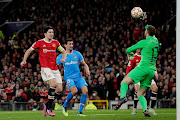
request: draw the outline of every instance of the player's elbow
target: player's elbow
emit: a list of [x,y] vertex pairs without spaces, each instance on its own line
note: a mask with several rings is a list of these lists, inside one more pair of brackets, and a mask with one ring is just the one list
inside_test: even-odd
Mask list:
[[32,48],[29,48],[26,52],[30,54],[33,50]]

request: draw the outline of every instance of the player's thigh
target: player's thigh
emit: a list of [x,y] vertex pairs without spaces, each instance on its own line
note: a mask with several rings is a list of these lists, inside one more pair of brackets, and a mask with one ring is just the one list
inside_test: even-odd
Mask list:
[[88,86],[88,85],[83,77],[81,76],[82,77],[78,78],[78,82],[77,80],[76,85],[77,89],[80,89],[84,86]]
[[154,80],[153,78],[152,81],[150,89],[155,92],[158,92],[158,88],[155,81]]
[[67,83],[66,83],[68,87],[69,90],[73,93],[77,93],[77,91],[78,91],[74,81],[74,79],[67,79]]
[[59,70],[53,70],[54,75],[56,80],[56,83],[62,83],[62,81],[61,74]]
[[146,93],[147,88],[139,88],[138,92],[137,93],[138,98],[142,95],[144,95],[145,91]]
[[145,70],[147,74],[147,76],[142,80],[141,80],[140,84],[140,88],[149,88],[151,85],[152,80],[154,76],[154,71],[149,69],[145,69]]
[[56,79],[54,78],[49,80],[48,81],[49,85],[52,87],[56,87],[57,83],[56,85]]
[[126,75],[121,82],[121,84],[125,82],[126,83],[129,85],[130,83],[134,83],[133,82],[132,78],[127,75]]
[[147,76],[147,73],[143,71],[143,69],[139,67],[135,67],[127,76],[129,76],[134,82],[136,84],[142,80]]
[[47,82],[51,80],[51,81],[55,81],[52,79],[55,79],[55,77],[52,70],[49,68],[41,68],[41,74],[43,81]]

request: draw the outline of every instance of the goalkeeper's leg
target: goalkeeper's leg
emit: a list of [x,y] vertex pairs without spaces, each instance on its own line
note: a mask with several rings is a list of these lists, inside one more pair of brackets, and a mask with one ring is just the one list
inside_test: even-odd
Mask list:
[[118,110],[121,106],[121,105],[125,103],[126,102],[127,102],[126,94],[128,89],[128,85],[134,81],[128,76],[125,76],[125,77],[121,83],[121,88],[120,89],[121,95],[120,99],[121,97],[119,104],[115,106],[115,108],[113,109]]
[[148,88],[139,88],[138,93],[137,91],[137,95],[139,99],[141,105],[143,109],[144,115],[147,117],[151,117],[148,112],[147,109],[147,102],[144,96],[143,96],[147,89]]

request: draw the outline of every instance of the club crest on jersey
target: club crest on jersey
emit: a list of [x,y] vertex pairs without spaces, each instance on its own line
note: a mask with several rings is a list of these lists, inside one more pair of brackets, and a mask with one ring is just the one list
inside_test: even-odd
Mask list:
[[51,45],[54,47],[56,47],[56,45],[54,44]]
[[74,58],[77,58],[76,54],[75,56],[74,54]]

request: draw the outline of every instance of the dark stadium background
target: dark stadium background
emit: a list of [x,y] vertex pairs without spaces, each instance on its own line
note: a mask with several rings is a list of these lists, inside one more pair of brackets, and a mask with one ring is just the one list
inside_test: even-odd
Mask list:
[[[176,108],[176,36],[175,18],[176,13],[176,0],[167,0],[119,0],[71,0],[23,0],[12,0],[12,2],[2,9],[0,9],[0,26],[6,22],[25,21],[35,21],[30,26],[20,32],[14,32],[12,35],[7,32],[6,27],[0,27],[4,35],[0,39],[0,102],[13,102],[17,96],[17,92],[21,89],[24,91],[22,95],[25,99],[21,98],[20,102],[46,101],[46,91],[42,91],[42,89],[48,89],[48,85],[42,81],[40,73],[40,67],[38,57],[38,52],[33,52],[29,58],[24,68],[19,66],[25,51],[36,41],[43,38],[43,27],[47,25],[53,26],[55,31],[55,38],[63,45],[66,38],[72,38],[75,43],[74,49],[80,51],[89,67],[91,72],[91,76],[86,75],[82,67],[81,68],[82,74],[87,82],[89,91],[88,98],[93,100],[96,99],[119,100],[119,93],[120,83],[124,77],[128,60],[125,52],[126,48],[134,44],[143,38],[144,22],[138,19],[131,18],[130,10],[137,5],[147,12],[148,18],[148,24],[151,24],[155,26],[157,30],[156,36],[162,45],[158,57],[157,64],[157,68],[159,79],[156,81],[158,86],[158,99],[166,101],[162,107],[167,107]],[[58,99],[59,103],[63,102],[68,91],[63,81],[63,97]],[[134,90],[131,86],[127,93],[129,101],[133,99]],[[77,102],[81,99],[78,94],[71,102]],[[8,82],[13,89],[7,92]],[[63,67],[59,66],[62,76],[63,74]],[[147,99],[149,100],[150,92],[148,92]],[[96,93],[96,98],[91,94]],[[42,105],[39,103],[40,109],[42,109]],[[4,108],[6,111],[8,108]],[[28,108],[31,109],[32,106]]]

